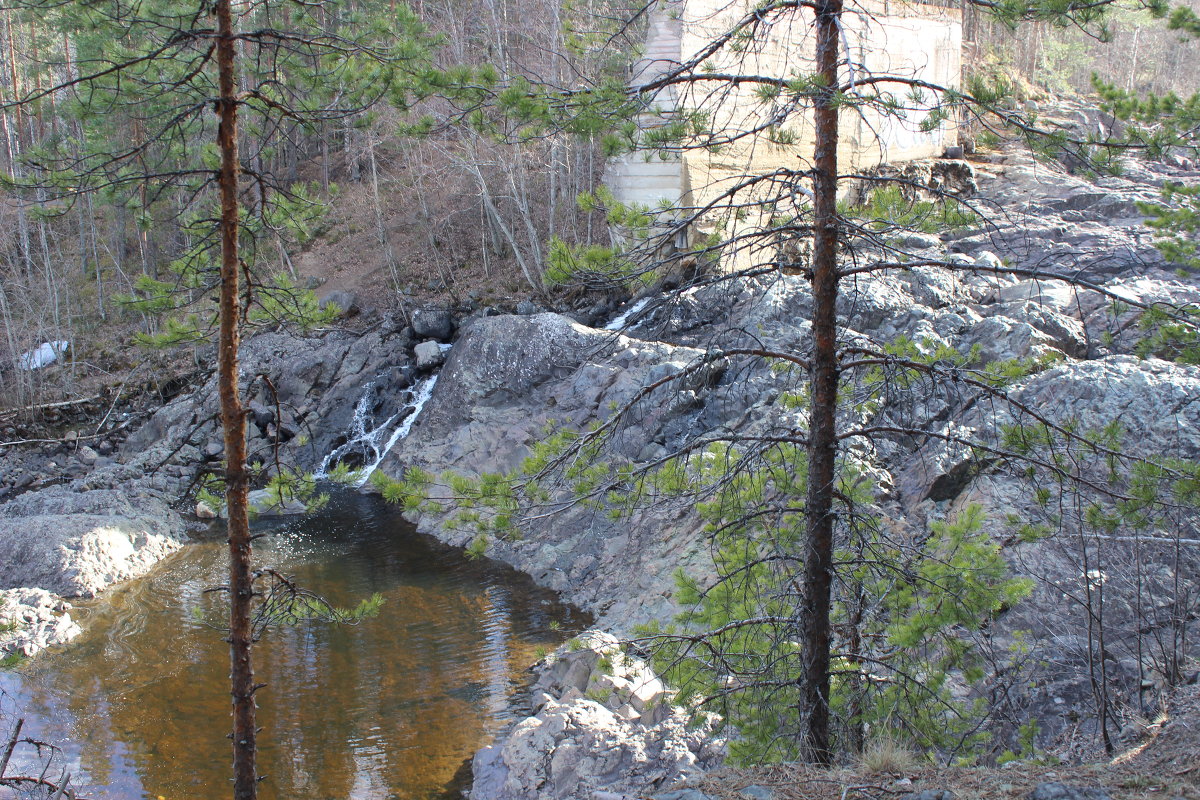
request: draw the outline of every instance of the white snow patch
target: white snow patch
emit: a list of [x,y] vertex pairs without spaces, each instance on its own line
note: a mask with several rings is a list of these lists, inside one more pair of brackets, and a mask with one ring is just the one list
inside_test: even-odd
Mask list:
[[36,348],[21,355],[18,361],[19,368],[26,371],[40,369],[53,363],[66,353],[70,346],[68,341],[43,342]]

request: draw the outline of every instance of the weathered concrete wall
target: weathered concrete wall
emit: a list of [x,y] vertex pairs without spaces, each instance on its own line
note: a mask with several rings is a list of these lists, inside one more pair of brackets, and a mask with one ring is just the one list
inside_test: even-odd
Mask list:
[[[655,99],[659,109],[699,109],[711,114],[711,129],[735,136],[716,150],[692,150],[677,156],[637,153],[610,162],[605,178],[619,200],[656,206],[662,199],[694,206],[710,202],[746,173],[762,173],[781,167],[803,169],[813,156],[812,125],[809,115],[790,113],[781,106],[788,98],[764,101],[759,94],[761,83],[713,80],[665,90]],[[961,12],[922,3],[862,0],[847,7],[843,20],[851,67],[842,69],[843,79],[885,75],[918,79],[946,87],[959,86],[961,70]],[[919,128],[938,99],[931,91],[916,97],[905,84],[877,84],[876,90],[893,95],[899,107],[886,116],[874,107],[842,109],[842,168],[866,168],[881,163],[939,156],[957,137],[951,122],[925,132]],[[751,8],[750,0],[672,0],[656,8],[650,19],[645,56],[633,67],[634,83],[642,83],[689,59],[726,31]],[[814,38],[809,12],[783,17],[748,40],[743,47],[725,47],[706,62],[701,72],[764,76],[786,80],[812,74]],[[643,126],[652,126],[659,120],[651,113],[642,118]],[[772,119],[789,116],[781,126],[772,126]]]
[[[923,4],[890,2],[873,2],[849,18],[847,29],[856,61],[863,65],[868,74],[920,79],[939,86],[958,88],[961,82],[962,25],[960,11]],[[900,116],[885,115],[874,109],[853,116],[848,133],[850,162],[856,166],[872,166],[876,164],[940,156],[947,145],[957,144],[957,127],[948,121],[929,131],[919,130],[930,109],[942,99],[927,91],[915,102],[906,86],[894,85],[885,87],[906,108]]]
[[[604,183],[612,189],[618,200],[625,203],[639,203],[656,208],[663,200],[675,206],[687,194],[688,188],[683,160],[675,154],[636,152],[609,160],[603,178]],[[643,56],[633,67],[631,84],[643,85],[680,65],[684,23],[677,12],[684,7],[686,0],[674,0],[664,6],[658,7],[651,13]],[[655,98],[655,111],[669,113],[679,108],[679,97],[675,87],[665,87]],[[654,113],[647,113],[639,122],[644,128],[661,124],[663,118]]]

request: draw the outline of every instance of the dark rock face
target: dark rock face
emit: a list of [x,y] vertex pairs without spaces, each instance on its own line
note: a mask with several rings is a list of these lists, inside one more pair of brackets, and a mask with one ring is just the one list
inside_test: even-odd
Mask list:
[[263,404],[257,401],[253,401],[248,404],[248,408],[253,422],[258,428],[261,435],[266,435],[267,430],[275,420],[275,414],[274,410],[268,408]]
[[412,316],[412,326],[415,336],[419,339],[431,339],[441,342],[448,342],[455,330],[454,318],[449,310],[437,308],[426,308],[415,311]]
[[[380,467],[393,476],[413,464],[439,473],[449,468],[470,475],[513,470],[555,426],[579,426],[608,415],[610,406],[626,404],[655,377],[682,369],[700,354],[695,349],[642,341],[585,327],[557,314],[479,318],[464,330],[449,355],[431,399],[405,440],[398,444]],[[593,608],[606,609],[613,624],[628,625],[653,618],[669,609],[673,566],[697,561],[696,543],[677,529],[684,524],[680,509],[665,505],[635,525],[614,522],[583,508],[549,521],[517,542],[497,542],[495,555],[534,575],[542,584],[567,592],[569,598]],[[622,447],[635,454],[652,441],[670,447],[682,440],[687,423],[703,410],[689,403],[651,413],[622,435]],[[466,545],[474,535],[465,531],[440,531],[435,518],[422,519],[422,527],[455,544]]]
[[[630,333],[660,337],[652,342],[590,329],[557,315],[481,318],[470,324],[451,353],[429,406],[382,468],[393,475],[412,463],[437,474],[447,468],[473,475],[514,470],[549,430],[603,421],[654,382],[681,375],[653,397],[647,397],[613,435],[613,450],[636,462],[654,461],[706,435],[771,433],[798,416],[777,401],[795,382],[749,360],[700,369],[706,348],[754,346],[801,354],[807,350],[809,289],[802,279],[772,276],[729,282],[650,305]],[[975,347],[985,360],[1027,358],[1057,352],[1065,361],[1006,390],[1011,398],[1055,420],[1090,431],[1115,420],[1125,427],[1128,452],[1200,458],[1200,374],[1190,367],[1113,353],[1083,361],[1070,356],[1088,350],[1086,326],[1101,324],[1095,302],[1054,286],[990,275],[917,273],[859,280],[849,284],[842,317],[852,337],[879,342],[905,335],[929,348],[941,342],[965,353]],[[495,543],[491,551],[581,604],[602,610],[601,624],[617,628],[670,613],[674,568],[706,570],[698,522],[688,507],[665,501],[620,524],[577,508],[526,531],[521,541]],[[964,447],[936,439],[925,445],[904,436],[880,436],[856,454],[876,481],[880,514],[913,531],[976,502],[987,508],[998,529],[1008,513],[1032,509],[1030,486]],[[940,390],[899,394],[874,412],[871,422],[999,443],[1004,427],[1018,420],[970,391]],[[1087,625],[1053,599],[1075,590],[1085,571],[1069,547],[1020,543],[1009,550],[1016,572],[1039,576],[1039,589],[1027,609],[1010,612],[1000,630],[1026,628],[1066,641],[1058,622]],[[1059,647],[1055,674],[1046,676],[1045,716],[1053,719],[1061,699],[1077,696],[1066,680],[1087,659],[1084,648]],[[1130,626],[1136,605],[1122,574],[1107,577],[1110,622]],[[1178,575],[1162,540],[1138,545],[1156,565],[1140,591],[1159,580],[1164,594]],[[1175,279],[1112,283],[1141,297],[1189,291]],[[445,530],[438,534],[457,544],[469,543],[473,533]],[[1112,680],[1138,670],[1113,666]],[[439,520],[429,517],[422,526],[434,533]],[[1047,724],[1048,737],[1063,726]]]
[[[274,459],[273,448],[283,444],[282,459],[303,469],[312,469],[346,436],[361,400],[370,395],[365,414],[372,427],[399,412],[411,379],[410,343],[402,330],[385,324],[362,336],[334,332],[321,337],[304,338],[281,333],[264,333],[246,342],[242,354],[243,371],[250,383],[251,457]],[[161,409],[128,440],[127,451],[134,451],[160,441],[173,442],[187,441],[204,448],[204,458],[216,460],[224,450],[218,421],[215,377],[194,392],[176,399]],[[267,380],[253,378],[261,373]]]

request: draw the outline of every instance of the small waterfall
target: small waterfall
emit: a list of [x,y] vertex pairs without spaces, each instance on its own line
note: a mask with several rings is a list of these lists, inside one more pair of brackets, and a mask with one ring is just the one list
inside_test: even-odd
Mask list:
[[604,330],[609,331],[619,331],[623,329],[631,317],[641,311],[649,303],[650,297],[640,299],[604,326]]
[[329,471],[350,454],[360,454],[364,464],[355,470],[356,476],[351,485],[358,488],[364,485],[396,443],[407,436],[413,424],[431,395],[438,378],[436,374],[423,379],[411,389],[411,399],[395,414],[376,427],[367,429],[371,422],[371,411],[375,398],[375,381],[365,384],[363,394],[355,408],[348,435],[348,440],[325,456],[313,476],[318,479],[329,478]]
[[430,397],[438,379],[438,375],[434,374],[421,381],[413,390],[411,399],[406,408],[412,411],[406,415],[388,438],[377,459],[369,467],[366,474],[358,485],[362,485],[395,445],[399,441],[405,438]]

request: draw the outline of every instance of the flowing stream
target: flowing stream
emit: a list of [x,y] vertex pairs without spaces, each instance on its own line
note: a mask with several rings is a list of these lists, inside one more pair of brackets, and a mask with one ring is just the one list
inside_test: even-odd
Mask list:
[[[523,712],[523,673],[541,648],[552,648],[588,621],[514,571],[488,561],[472,561],[418,533],[378,498],[341,490],[318,514],[258,522],[257,563],[274,567],[337,604],[349,606],[377,591],[386,599],[380,615],[350,627],[314,622],[270,630],[255,649],[256,677],[268,686],[259,693],[260,773],[266,776],[259,797],[320,799],[435,798],[455,796],[464,760]],[[215,799],[229,796],[229,725],[228,650],[221,633],[201,620],[219,618],[223,598],[205,590],[225,582],[224,539],[216,535],[177,552],[145,577],[117,587],[74,613],[87,630],[70,648],[35,658],[22,672],[0,672],[0,688],[28,720],[25,733],[63,745],[70,770],[93,798]]]
[[604,326],[604,330],[617,332],[621,331],[632,317],[637,314],[648,305],[650,298],[646,297],[639,300],[629,306],[617,316]]
[[438,375],[434,374],[425,378],[412,388],[410,400],[396,413],[372,428],[371,408],[375,400],[375,383],[371,382],[366,385],[362,396],[356,405],[346,442],[326,455],[313,475],[318,479],[327,478],[331,470],[350,455],[361,461],[361,466],[355,469],[355,478],[351,485],[358,487],[363,486],[396,443],[405,437],[432,394]]

